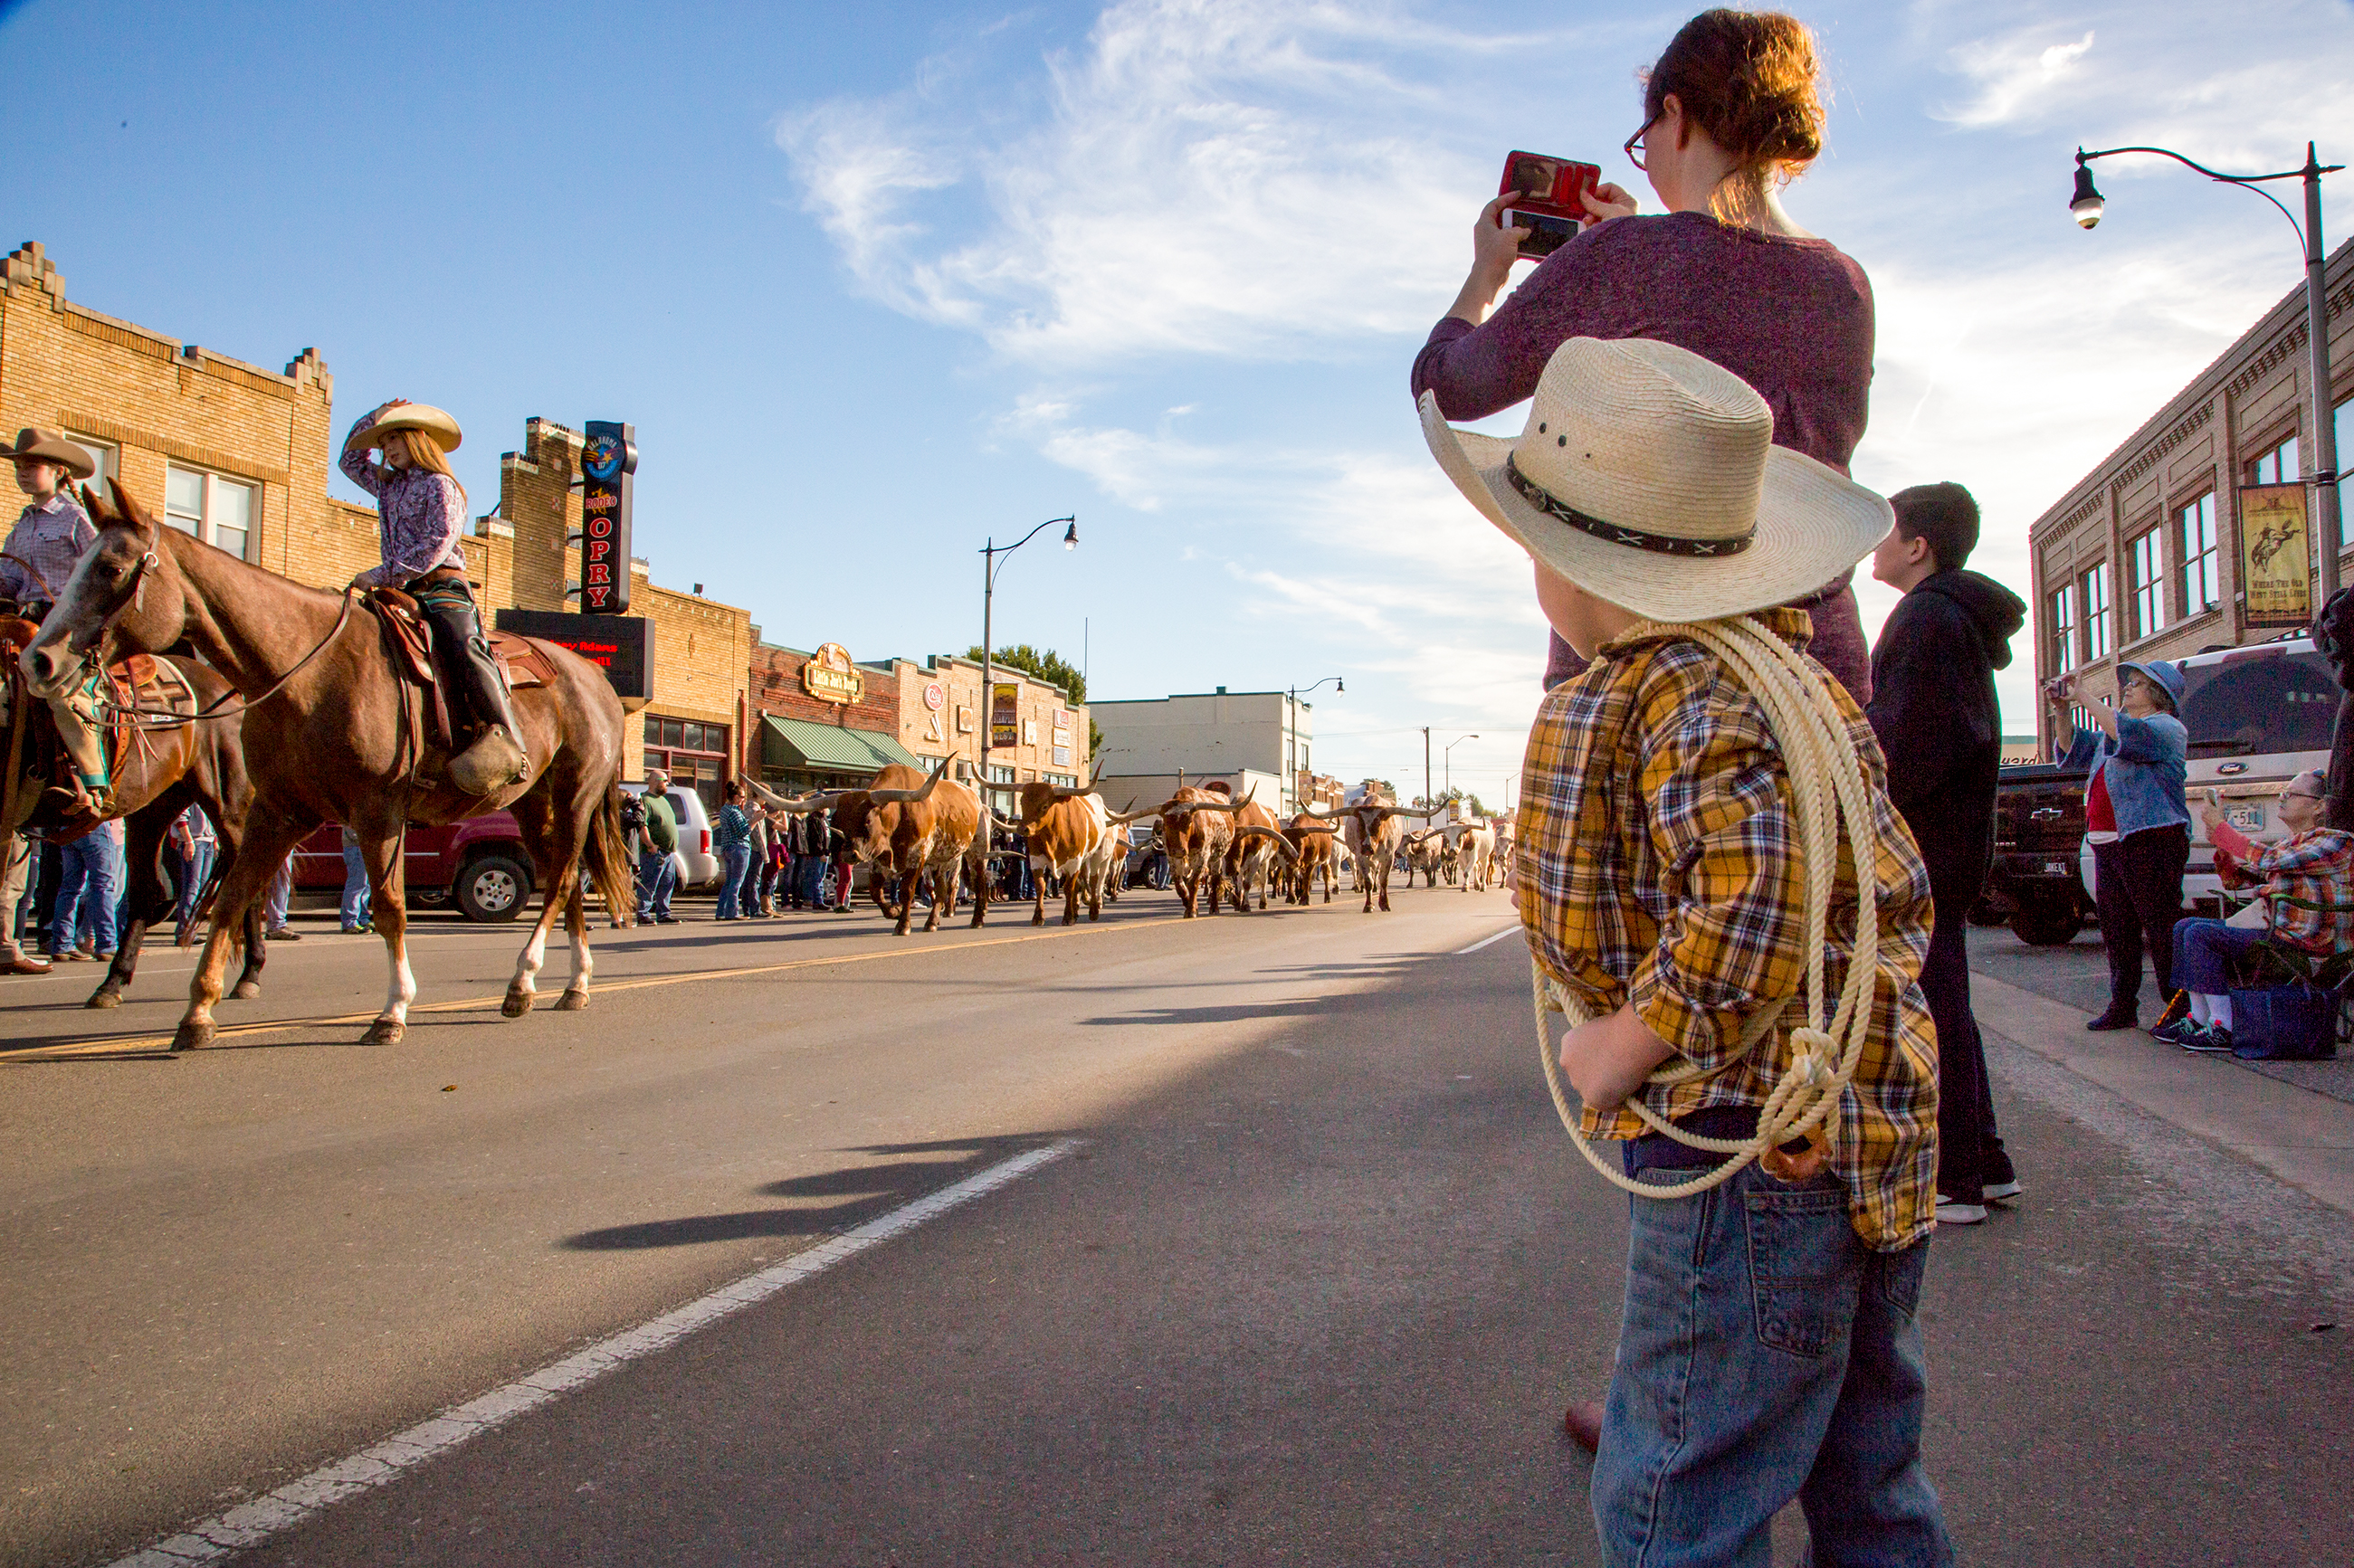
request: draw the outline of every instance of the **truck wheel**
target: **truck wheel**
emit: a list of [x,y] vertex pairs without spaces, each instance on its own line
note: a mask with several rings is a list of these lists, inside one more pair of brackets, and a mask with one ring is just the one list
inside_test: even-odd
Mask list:
[[2031,946],[2045,947],[2064,945],[2073,939],[2083,924],[2079,912],[2073,906],[2031,903],[2021,905],[2011,919],[2011,928],[2019,938]]
[[516,861],[503,855],[490,854],[469,863],[455,883],[455,899],[468,919],[486,924],[513,920],[529,900],[530,873]]

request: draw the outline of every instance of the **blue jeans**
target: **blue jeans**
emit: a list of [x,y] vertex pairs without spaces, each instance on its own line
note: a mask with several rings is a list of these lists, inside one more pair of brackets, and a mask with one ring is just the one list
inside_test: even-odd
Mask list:
[[[1928,1243],[1893,1254],[1871,1252],[1852,1231],[1844,1186],[1829,1173],[1801,1186],[1785,1185],[1751,1166],[1710,1192],[1675,1201],[1635,1197],[1622,1335],[1592,1480],[1592,1505],[1607,1561],[1618,1568],[1768,1568],[1771,1517],[1795,1497],[1807,1516],[1816,1562],[1845,1568],[1944,1568],[1954,1552],[1919,1452],[1927,1371],[1914,1316]],[[1694,1172],[1660,1171],[1647,1179],[1676,1181]]]
[[340,926],[345,931],[355,930],[368,922],[371,904],[370,884],[362,852],[358,845],[346,842],[342,849],[345,875],[340,907]]
[[795,861],[795,866],[802,901],[811,909],[824,908],[823,879],[827,863],[823,856],[805,855]]
[[729,845],[722,850],[723,882],[718,899],[716,919],[733,919],[740,916],[742,893],[750,862],[750,849],[748,842]]
[[179,860],[180,888],[175,915],[175,921],[184,926],[193,920],[202,889],[210,874],[216,853],[216,844],[211,842],[197,842],[192,845],[190,856]]
[[671,917],[670,900],[675,877],[675,865],[669,853],[646,847],[640,852],[637,883],[638,906],[637,916],[639,919]]
[[60,847],[62,868],[52,919],[51,953],[63,953],[77,946],[79,931],[87,929],[98,951],[111,950],[116,946],[115,916],[119,883],[117,849],[107,832],[92,832]]
[[2226,995],[2232,987],[2232,959],[2267,939],[2267,931],[2235,928],[2212,918],[2184,918],[2175,926],[2172,979],[2177,987],[2197,994]]

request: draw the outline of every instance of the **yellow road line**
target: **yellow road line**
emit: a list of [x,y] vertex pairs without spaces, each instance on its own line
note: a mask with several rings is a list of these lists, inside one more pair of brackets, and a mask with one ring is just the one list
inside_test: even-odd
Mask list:
[[[1183,916],[1171,916],[1129,923],[1086,925],[1013,937],[917,946],[912,944],[861,953],[797,959],[765,965],[697,970],[593,983],[592,996],[701,981],[774,974],[810,968],[846,965],[907,956],[1024,944],[1079,935],[1133,930],[1180,922]],[[175,1035],[167,1034],[100,1036],[0,1052],[0,1063],[46,1061],[150,1053],[168,1048]],[[367,1024],[376,1021],[376,1012],[322,1015],[218,1027],[216,1041],[302,1029]],[[411,1006],[410,1016],[485,1010],[500,1006],[505,995],[502,993]]]

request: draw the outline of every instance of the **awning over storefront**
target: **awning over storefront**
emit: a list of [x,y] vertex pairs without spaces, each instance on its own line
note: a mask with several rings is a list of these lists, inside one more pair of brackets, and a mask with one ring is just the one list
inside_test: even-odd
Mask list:
[[763,717],[762,757],[766,768],[794,772],[873,774],[894,762],[923,770],[925,765],[886,733],[841,727],[770,715]]

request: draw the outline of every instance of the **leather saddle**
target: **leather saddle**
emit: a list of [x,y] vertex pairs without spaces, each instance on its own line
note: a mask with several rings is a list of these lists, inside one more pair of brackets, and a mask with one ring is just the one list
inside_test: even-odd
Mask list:
[[[361,598],[381,625],[388,656],[399,675],[425,690],[432,741],[446,747],[453,744],[452,727],[431,642],[431,628],[414,597],[400,589],[381,586],[366,590]],[[501,674],[510,690],[552,684],[556,671],[542,646],[514,633],[493,630],[486,632]]]

